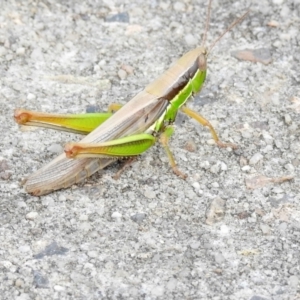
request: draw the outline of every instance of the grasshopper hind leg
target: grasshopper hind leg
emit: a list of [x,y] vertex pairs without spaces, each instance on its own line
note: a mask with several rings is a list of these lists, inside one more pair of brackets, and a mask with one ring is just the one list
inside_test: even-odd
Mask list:
[[134,157],[131,157],[125,161],[123,165],[121,167],[116,173],[113,177],[115,180],[118,180],[123,172],[134,162],[137,160],[137,156],[132,156]]
[[114,103],[109,105],[107,113],[94,113],[72,114],[58,114],[44,113],[33,111],[21,109],[16,109],[14,112],[14,118],[17,123],[22,126],[30,126],[41,127],[64,131],[73,133],[82,134],[88,134],[100,125],[105,121],[112,116],[113,113],[120,109],[122,105]]

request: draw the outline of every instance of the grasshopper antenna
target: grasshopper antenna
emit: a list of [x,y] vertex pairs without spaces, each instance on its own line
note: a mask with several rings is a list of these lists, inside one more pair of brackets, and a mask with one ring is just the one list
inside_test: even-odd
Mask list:
[[211,51],[218,41],[228,32],[239,23],[247,16],[250,11],[250,9],[248,9],[241,17],[237,19],[222,33],[211,45],[208,52],[212,52]]
[[211,9],[212,0],[210,0],[208,5],[207,14],[206,22],[205,26],[205,30],[203,34],[202,42],[201,46],[205,46],[206,41],[207,37],[207,33],[209,28],[210,21]]

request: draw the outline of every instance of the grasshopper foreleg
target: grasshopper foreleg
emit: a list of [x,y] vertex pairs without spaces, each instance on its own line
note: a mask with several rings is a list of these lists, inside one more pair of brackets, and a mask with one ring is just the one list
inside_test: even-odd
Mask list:
[[196,112],[192,110],[185,106],[184,105],[181,109],[181,111],[190,117],[194,119],[199,122],[202,126],[208,127],[215,142],[219,147],[225,147],[223,148],[229,147],[233,149],[236,149],[237,147],[235,144],[231,143],[225,143],[219,140],[219,138],[214,128],[209,121],[202,116],[200,115]]

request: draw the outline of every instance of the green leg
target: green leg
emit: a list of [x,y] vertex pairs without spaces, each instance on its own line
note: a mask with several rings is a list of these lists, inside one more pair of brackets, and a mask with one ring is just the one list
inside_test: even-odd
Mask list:
[[216,143],[219,147],[229,147],[235,149],[238,147],[234,144],[230,143],[224,143],[220,141],[218,136],[215,130],[209,121],[200,115],[196,112],[190,109],[185,106],[183,106],[182,108],[181,106],[181,111],[185,113],[185,114],[199,122],[202,125],[209,128],[210,131],[212,136]]
[[98,158],[108,157],[113,158],[125,158],[139,155],[143,153],[155,143],[156,139],[152,135],[144,133],[140,133],[142,134],[138,134],[117,139],[100,143],[70,143],[65,146],[65,153],[68,158],[89,158],[93,157]]
[[174,131],[174,128],[171,126],[167,126],[160,136],[160,141],[164,149],[165,150],[169,160],[169,162],[172,168],[174,173],[178,176],[184,179],[188,176],[186,175],[179,170],[177,166],[173,155],[169,147],[168,143],[170,138]]
[[75,114],[53,114],[37,112],[26,110],[20,109],[16,109],[14,113],[14,118],[16,122],[20,125],[27,126],[32,126],[43,127],[52,129],[65,131],[82,134],[88,134],[100,125],[110,117],[114,111],[118,110],[122,106],[117,104],[111,104],[108,109],[109,112],[105,113],[97,113]]

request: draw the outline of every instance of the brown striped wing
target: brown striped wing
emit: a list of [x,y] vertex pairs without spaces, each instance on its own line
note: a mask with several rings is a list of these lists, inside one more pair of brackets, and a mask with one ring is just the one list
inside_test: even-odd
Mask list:
[[[151,126],[162,114],[168,105],[168,101],[157,100],[157,97],[146,92],[142,91],[110,118],[80,141],[83,143],[94,143],[111,140],[121,137],[143,132]],[[27,178],[25,184],[25,188],[27,192],[36,195],[43,195],[62,188],[66,188],[85,179],[94,173],[112,163],[115,160],[110,158],[96,159],[92,158],[74,159],[68,159],[64,154],[62,154]]]

